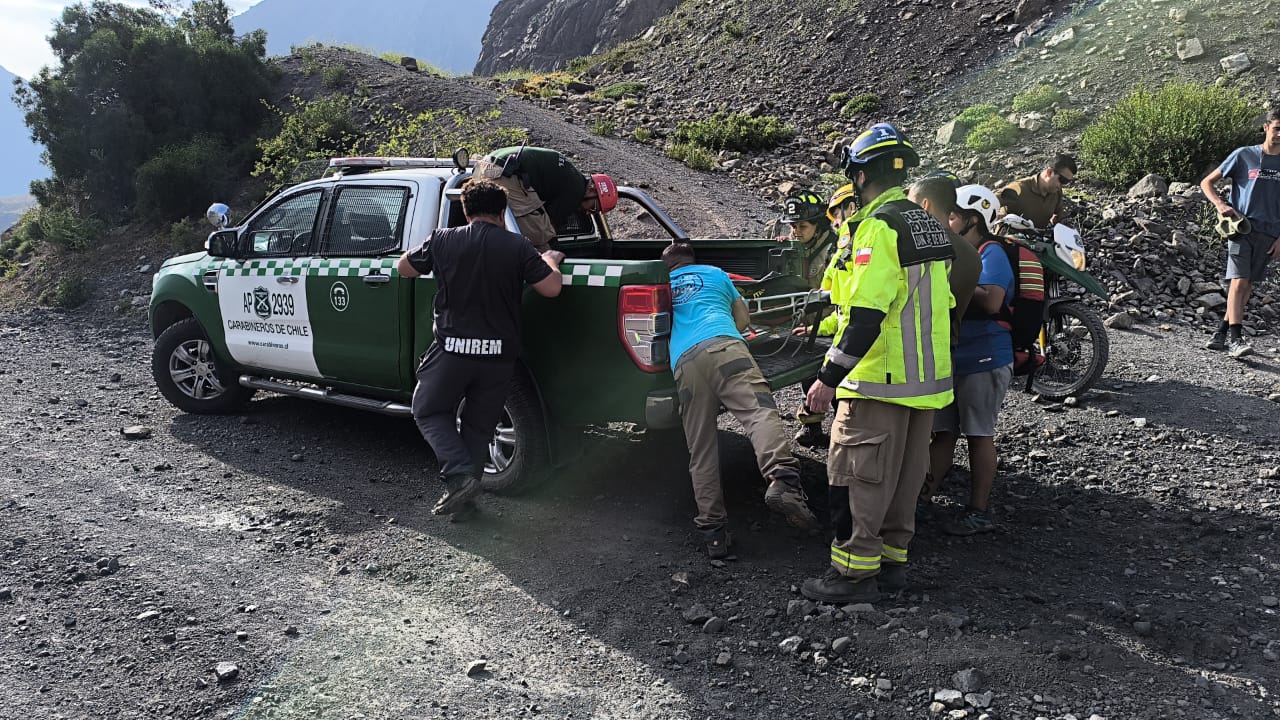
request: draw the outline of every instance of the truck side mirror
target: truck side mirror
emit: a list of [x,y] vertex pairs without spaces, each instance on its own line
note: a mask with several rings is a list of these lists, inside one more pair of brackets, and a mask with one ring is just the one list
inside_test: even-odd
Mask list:
[[223,258],[236,258],[242,255],[238,234],[236,230],[221,230],[210,234],[207,243],[207,252],[210,257]]

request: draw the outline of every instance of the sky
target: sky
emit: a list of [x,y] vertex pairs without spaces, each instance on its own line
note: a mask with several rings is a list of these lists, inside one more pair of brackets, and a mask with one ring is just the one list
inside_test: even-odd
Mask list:
[[[45,39],[51,31],[53,23],[60,16],[63,8],[77,3],[52,0],[0,0],[0,66],[23,78],[30,78],[41,66],[54,64],[53,55]],[[256,4],[261,0],[226,0],[233,14],[237,14]],[[124,4],[145,6],[146,2],[139,0],[121,0]]]

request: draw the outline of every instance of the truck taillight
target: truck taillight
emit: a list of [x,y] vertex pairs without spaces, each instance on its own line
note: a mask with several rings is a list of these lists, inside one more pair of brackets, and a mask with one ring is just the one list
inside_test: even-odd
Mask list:
[[653,373],[665,371],[669,366],[668,342],[671,326],[671,290],[668,284],[656,285],[627,285],[620,288],[618,305],[619,329],[622,341],[633,361],[643,371]]

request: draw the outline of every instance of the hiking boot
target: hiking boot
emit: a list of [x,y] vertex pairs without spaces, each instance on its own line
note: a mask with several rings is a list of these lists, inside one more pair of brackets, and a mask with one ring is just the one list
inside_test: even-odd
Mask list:
[[825,449],[829,447],[830,443],[830,438],[828,434],[822,431],[821,425],[805,425],[793,438],[794,442],[800,446],[812,449]]
[[1228,338],[1226,349],[1229,356],[1233,358],[1242,358],[1253,353],[1253,349],[1251,345],[1242,338],[1236,337]]
[[960,518],[948,524],[943,528],[946,534],[958,536],[969,536],[982,533],[989,533],[995,530],[990,511],[980,511],[968,507]]
[[1227,349],[1227,331],[1219,330],[1213,334],[1212,338],[1205,345],[1206,349],[1214,351],[1223,351]]
[[807,498],[799,483],[800,478],[796,477],[793,484],[787,479],[775,479],[768,486],[765,497],[765,504],[771,510],[784,516],[789,524],[800,529],[815,530],[820,527],[817,518],[807,504]]
[[894,563],[882,562],[880,572],[877,576],[878,586],[883,592],[892,594],[902,591],[907,587],[906,572],[906,563]]
[[835,604],[862,603],[872,603],[880,600],[880,593],[876,577],[870,577],[859,580],[855,580],[842,576],[835,568],[830,568],[822,578],[807,579],[803,584],[801,590],[802,595],[811,600]]
[[710,559],[722,559],[727,557],[730,553],[730,548],[732,541],[732,537],[722,525],[721,527],[700,529],[704,536],[705,548]]
[[481,494],[482,488],[480,482],[476,477],[469,475],[456,475],[445,479],[446,491],[433,508],[432,513],[436,515],[451,515],[461,511],[469,503]]

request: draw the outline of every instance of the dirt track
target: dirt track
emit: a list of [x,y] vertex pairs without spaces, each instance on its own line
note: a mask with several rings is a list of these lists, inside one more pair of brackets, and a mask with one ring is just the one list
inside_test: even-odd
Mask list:
[[[744,438],[722,434],[738,560],[716,568],[698,555],[682,451],[670,441],[606,429],[590,434],[582,459],[531,496],[487,499],[478,522],[452,526],[430,515],[432,458],[410,423],[277,397],[258,398],[244,417],[182,416],[160,399],[148,375],[149,340],[138,316],[106,326],[82,316],[32,313],[0,317],[0,618],[0,717],[559,718],[918,718],[959,669],[978,668],[993,718],[1274,718],[1280,681],[1276,535],[1280,513],[1275,404],[1259,396],[1277,390],[1276,341],[1259,340],[1268,353],[1246,366],[1195,349],[1201,337],[1153,328],[1113,336],[1113,362],[1101,392],[1057,413],[1012,396],[1001,424],[1006,446],[994,502],[1004,533],[971,540],[948,539],[926,524],[914,546],[913,594],[866,611],[811,607],[792,588],[823,565],[824,540],[797,536],[767,515]],[[681,617],[695,603],[726,622],[725,631],[711,634]],[[125,440],[119,429],[140,423],[154,430],[149,440]],[[806,470],[818,496],[822,458],[807,455]],[[214,673],[218,662],[235,662],[239,676],[219,683]],[[792,634],[804,639],[794,654],[778,648]],[[842,656],[830,648],[842,636],[853,641]],[[468,678],[466,667],[487,659],[486,671]]]

